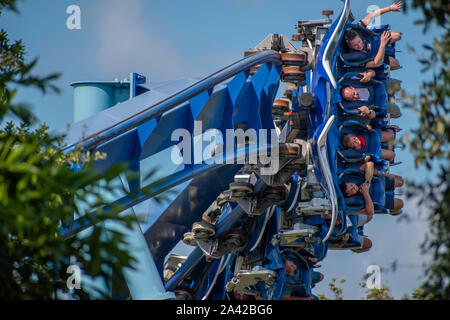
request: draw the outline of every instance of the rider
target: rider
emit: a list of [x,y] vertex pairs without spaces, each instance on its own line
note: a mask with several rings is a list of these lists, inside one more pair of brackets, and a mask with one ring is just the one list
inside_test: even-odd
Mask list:
[[[342,140],[342,146],[346,149],[351,149],[364,150],[365,146],[366,146],[366,142],[364,137],[353,134],[345,134]],[[395,157],[395,152],[391,150],[385,149],[381,149],[381,158],[391,162],[393,162]],[[386,130],[381,132],[381,142],[385,142],[393,140],[395,137],[393,130]],[[370,125],[368,125],[368,128],[371,129]]]
[[[373,60],[366,63],[364,67],[371,68],[377,68],[384,62],[390,65],[392,71],[400,68],[398,60],[390,56],[385,56],[385,48],[389,43],[393,43],[401,39],[401,33],[394,31],[384,31],[380,37],[380,45],[377,53]],[[359,52],[366,55],[369,51],[369,43],[363,40],[360,33],[354,30],[349,30],[344,33],[344,38],[350,52]],[[403,5],[403,1],[399,1],[389,6],[372,12],[359,22],[364,27],[368,26],[374,18],[390,11],[399,12]]]

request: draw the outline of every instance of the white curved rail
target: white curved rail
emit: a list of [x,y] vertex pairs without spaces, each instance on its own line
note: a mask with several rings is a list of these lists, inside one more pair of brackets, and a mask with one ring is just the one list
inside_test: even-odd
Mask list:
[[335,79],[332,73],[332,65],[335,53],[338,43],[347,21],[350,13],[350,0],[345,0],[344,7],[340,19],[326,47],[322,59],[322,63],[325,70],[329,78],[331,83],[336,90],[337,84]]
[[330,227],[326,236],[322,241],[325,242],[329,239],[334,229],[337,217],[337,202],[336,191],[334,185],[333,179],[331,174],[328,160],[327,151],[326,145],[327,135],[334,121],[335,117],[333,114],[328,120],[323,129],[319,137],[317,142],[318,154],[321,170],[323,174],[327,184],[331,203],[332,212],[332,216],[331,220]]

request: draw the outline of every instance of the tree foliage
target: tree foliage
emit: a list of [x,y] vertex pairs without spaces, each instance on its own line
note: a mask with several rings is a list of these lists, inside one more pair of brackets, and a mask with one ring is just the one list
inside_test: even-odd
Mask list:
[[432,252],[433,258],[426,271],[426,278],[423,288],[424,294],[433,296],[437,299],[450,299],[450,214],[449,210],[450,194],[449,184],[450,178],[450,150],[449,143],[450,125],[449,114],[450,78],[448,61],[450,57],[450,25],[449,21],[450,5],[447,1],[423,0],[411,0],[410,4],[413,9],[422,11],[424,17],[415,23],[423,25],[423,32],[427,32],[432,25],[438,30],[439,36],[423,46],[426,56],[421,56],[418,60],[423,66],[423,72],[431,73],[431,80],[422,82],[419,94],[403,93],[406,100],[404,105],[417,113],[419,117],[419,124],[406,139],[414,156],[416,167],[424,166],[429,170],[437,173],[435,177],[424,182],[409,181],[408,197],[420,197],[419,205],[423,205],[428,212],[429,228],[429,234],[422,246],[424,252]]
[[416,288],[411,295],[412,296],[406,295],[400,300],[433,300],[434,298],[435,297],[431,294],[430,293],[426,294],[424,290],[425,289],[418,287],[420,288]]
[[331,282],[329,284],[329,288],[333,293],[336,301],[337,300],[343,300],[343,290],[341,286],[339,285],[345,283],[346,281],[345,279],[341,279],[339,282],[339,284],[335,283],[337,282],[337,279],[336,278],[332,278]]
[[[367,288],[365,281],[358,284],[361,288],[366,289],[365,294],[360,300],[395,300],[391,293],[388,284],[383,284],[380,289],[375,288],[371,289]],[[334,300],[343,300],[344,293],[341,285],[347,281],[341,278],[338,284],[336,278],[332,278],[328,286],[330,290],[334,296]],[[410,295],[406,295],[400,299],[403,300],[430,300],[435,298],[432,294],[427,294],[423,288],[419,287],[414,290]],[[317,295],[320,300],[333,300],[324,294],[318,293]]]
[[363,282],[359,284],[362,288],[366,288],[365,294],[365,296],[361,299],[364,300],[392,300],[394,299],[390,292],[390,288],[385,284],[379,288],[373,288],[371,289],[367,288],[366,283]]
[[[125,248],[125,238],[123,234],[105,229],[102,220],[114,221],[129,228],[135,220],[132,216],[118,216],[122,208],[118,206],[110,206],[105,211],[106,196],[125,191],[113,186],[112,182],[125,170],[125,165],[118,165],[101,174],[95,168],[93,164],[94,157],[87,157],[77,170],[72,170],[73,158],[80,158],[73,154],[64,154],[59,147],[60,138],[49,134],[45,125],[41,125],[38,129],[31,129],[36,120],[27,106],[16,103],[14,98],[23,87],[33,87],[45,92],[59,90],[52,84],[59,75],[55,74],[41,77],[30,74],[38,60],[27,63],[25,57],[25,47],[21,41],[10,42],[6,30],[0,30],[0,121],[3,127],[0,132],[0,299],[56,299],[59,293],[65,292],[76,298],[90,298],[95,292],[81,283],[81,289],[69,292],[66,285],[68,265],[77,264],[86,275],[104,282],[109,289],[112,285],[112,274],[121,276],[123,268],[132,266],[133,258]],[[82,236],[63,237],[61,233],[62,227],[70,224],[75,214],[85,214],[93,226]],[[6,9],[17,11],[17,0],[0,0],[0,14]],[[4,123],[5,116],[15,116],[20,124]]]

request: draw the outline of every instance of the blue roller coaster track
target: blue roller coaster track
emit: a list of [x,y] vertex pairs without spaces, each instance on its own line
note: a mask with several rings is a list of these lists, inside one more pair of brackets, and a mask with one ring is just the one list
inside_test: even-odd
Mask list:
[[[130,251],[136,259],[135,269],[123,271],[128,292],[109,292],[111,297],[121,299],[183,299],[206,300],[262,299],[277,300],[289,295],[311,299],[313,286],[317,281],[317,263],[325,259],[328,250],[367,250],[363,224],[358,224],[365,200],[358,196],[344,197],[339,184],[365,178],[358,166],[369,154],[379,173],[372,180],[370,194],[377,214],[399,214],[387,208],[391,190],[386,189],[386,177],[393,162],[382,159],[382,131],[392,127],[390,120],[395,114],[387,108],[394,98],[389,66],[382,64],[371,81],[365,84],[355,79],[365,64],[346,55],[343,38],[346,29],[357,29],[376,44],[379,30],[387,30],[388,26],[370,30],[354,23],[349,0],[345,0],[340,14],[333,23],[329,18],[330,12],[324,12],[326,19],[298,22],[298,33],[289,41],[284,35],[272,34],[246,53],[244,58],[202,79],[185,79],[145,88],[146,78],[133,72],[126,82],[74,82],[76,122],[66,131],[65,152],[77,149],[104,152],[108,157],[96,162],[98,170],[103,171],[118,163],[125,163],[140,176],[129,180],[124,174],[116,183],[125,187],[129,194],[111,196],[111,205],[118,203],[124,206],[124,214],[137,216],[141,221],[128,230],[109,221],[103,222],[107,230],[122,230],[126,235]],[[350,85],[367,89],[378,114],[369,127],[359,115],[358,106],[342,99],[341,89]],[[66,236],[83,236],[93,227],[82,213],[61,231]],[[342,147],[341,136],[353,132],[365,137],[366,150],[361,154]],[[169,200],[159,205],[153,198],[163,194]],[[295,273],[285,267],[288,260],[295,264]],[[302,41],[299,50],[290,41]]]

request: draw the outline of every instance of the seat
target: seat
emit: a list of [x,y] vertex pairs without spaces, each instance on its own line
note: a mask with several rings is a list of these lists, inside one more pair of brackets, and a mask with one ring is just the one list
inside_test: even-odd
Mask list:
[[367,155],[371,155],[377,157],[376,159],[381,158],[381,129],[376,129],[370,130],[364,125],[356,121],[352,120],[348,120],[343,123],[339,129],[340,133],[339,137],[340,149],[345,150],[341,142],[343,137],[348,134],[352,134],[356,135],[361,136],[365,139],[366,143],[364,148],[360,150],[352,149],[354,154],[361,153],[361,157],[363,154]]
[[292,261],[296,264],[299,275],[298,281],[293,275],[286,276],[285,288],[291,290],[291,295],[295,296],[304,297],[308,297],[312,295],[311,289],[312,287],[312,275],[313,269],[307,260],[306,260],[298,253],[294,250],[288,248],[284,248],[281,252],[284,257]]
[[[372,79],[369,83],[361,83],[358,79],[354,79],[360,74],[356,72],[348,72],[340,78],[336,96],[333,102],[337,103],[344,114],[359,114],[359,110],[354,110],[362,106],[366,106],[370,109],[373,109],[377,114],[377,118],[384,118],[386,114],[388,102],[386,81],[380,81]],[[369,97],[368,101],[345,101],[340,94],[343,87],[351,86],[357,89],[362,88],[368,89],[369,93]]]
[[[374,176],[372,180],[371,185],[369,192],[371,198],[374,205],[375,213],[386,213],[385,204],[386,191],[385,186],[385,176]],[[348,211],[346,215],[357,214],[365,205],[365,201],[362,195],[358,194],[349,197],[345,197],[345,204]],[[347,168],[340,176],[340,182],[350,182],[354,183],[358,185],[365,181],[365,177],[364,172],[357,169]]]
[[[363,26],[359,23],[355,24],[349,24],[347,28],[358,32],[363,41],[367,43],[368,51],[366,52],[358,52],[356,51],[350,52],[345,40],[341,41],[339,59],[343,66],[348,67],[364,67],[364,65],[375,57],[379,49],[380,41],[380,34],[384,31],[390,29],[389,25],[380,26],[379,28],[371,30]],[[386,46],[385,55],[395,57],[395,43]],[[385,69],[386,65],[383,63],[380,67],[374,69],[377,75],[383,77],[385,73]]]

